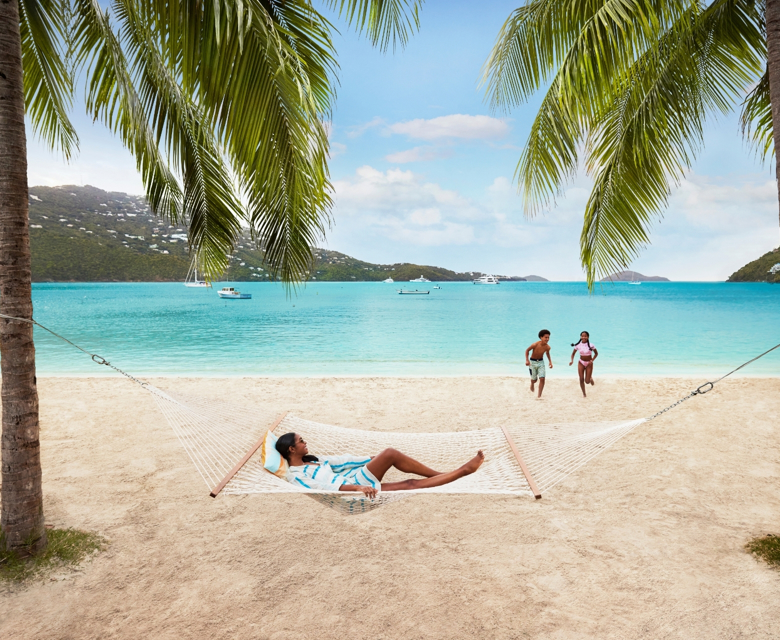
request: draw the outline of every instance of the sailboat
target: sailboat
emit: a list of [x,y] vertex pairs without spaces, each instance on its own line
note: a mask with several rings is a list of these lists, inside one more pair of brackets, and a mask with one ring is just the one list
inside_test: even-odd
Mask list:
[[635,278],[635,272],[633,271],[631,271],[632,277],[631,281],[627,284],[636,285],[640,285],[641,283],[641,281],[636,281]]
[[211,283],[205,280],[199,280],[197,266],[197,265],[194,259],[186,277],[184,284],[186,287],[199,288],[210,288],[212,287]]

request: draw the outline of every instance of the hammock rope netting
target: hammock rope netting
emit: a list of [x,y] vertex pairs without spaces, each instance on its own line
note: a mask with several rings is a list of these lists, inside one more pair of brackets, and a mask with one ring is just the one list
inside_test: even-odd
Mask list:
[[[276,436],[289,432],[303,433],[312,452],[322,456],[343,454],[374,455],[386,448],[395,448],[439,471],[448,471],[464,463],[482,448],[486,460],[477,472],[449,484],[429,489],[382,492],[373,500],[356,493],[314,491],[290,483],[273,475],[262,466],[259,451],[255,451],[221,489],[222,494],[301,493],[344,513],[361,513],[417,493],[541,495],[645,421],[561,423],[493,427],[467,431],[434,433],[403,433],[360,430],[325,424],[286,414],[272,429]],[[250,410],[206,398],[168,392],[146,385],[210,491],[225,480],[236,466],[260,441],[277,416],[264,410]],[[390,482],[412,477],[392,469],[383,480]],[[533,490],[511,443],[518,451],[534,484]]]

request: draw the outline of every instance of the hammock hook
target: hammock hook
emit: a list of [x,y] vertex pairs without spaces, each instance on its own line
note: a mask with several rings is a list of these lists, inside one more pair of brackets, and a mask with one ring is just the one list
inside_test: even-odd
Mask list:
[[[693,395],[704,394],[710,391],[714,388],[714,382],[706,382],[696,389],[693,393]],[[709,387],[706,390],[705,387]]]

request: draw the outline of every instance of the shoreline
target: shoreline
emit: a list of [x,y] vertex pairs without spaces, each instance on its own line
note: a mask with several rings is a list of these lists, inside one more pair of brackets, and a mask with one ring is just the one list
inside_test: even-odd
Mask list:
[[[467,374],[388,374],[384,373],[368,374],[271,374],[264,375],[254,374],[217,374],[213,375],[192,373],[171,374],[147,373],[131,373],[135,378],[158,379],[162,380],[195,379],[225,380],[246,379],[250,380],[299,379],[321,380],[338,379],[424,379],[509,378],[530,381],[528,374],[479,373]],[[600,374],[594,379],[607,381],[616,380],[686,380],[708,382],[705,377],[693,374],[677,374],[673,375],[657,374]],[[92,374],[76,373],[44,373],[38,372],[37,377],[41,379],[64,379],[68,378],[85,379],[127,379],[119,373]],[[726,379],[780,379],[780,374],[750,374],[734,373]],[[578,376],[573,373],[549,376],[550,385],[555,380],[578,381]],[[719,374],[711,377],[716,378],[723,374]]]

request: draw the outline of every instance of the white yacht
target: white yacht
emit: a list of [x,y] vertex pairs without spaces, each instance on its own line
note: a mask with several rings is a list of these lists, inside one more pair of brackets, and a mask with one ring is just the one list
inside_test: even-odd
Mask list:
[[419,278],[410,280],[409,282],[426,283],[430,282],[432,281],[428,279],[423,277],[423,275],[422,274]]
[[390,277],[384,280],[383,279],[383,283],[394,283],[394,280]]
[[184,283],[186,287],[205,288],[211,288],[212,286],[210,282],[203,280],[199,280],[197,268],[194,261],[187,275]]
[[499,285],[499,279],[492,275],[484,275],[479,278],[473,280],[473,284],[488,285]]
[[242,293],[232,287],[223,287],[218,293],[219,297],[225,299],[251,299],[253,294],[246,293]]

